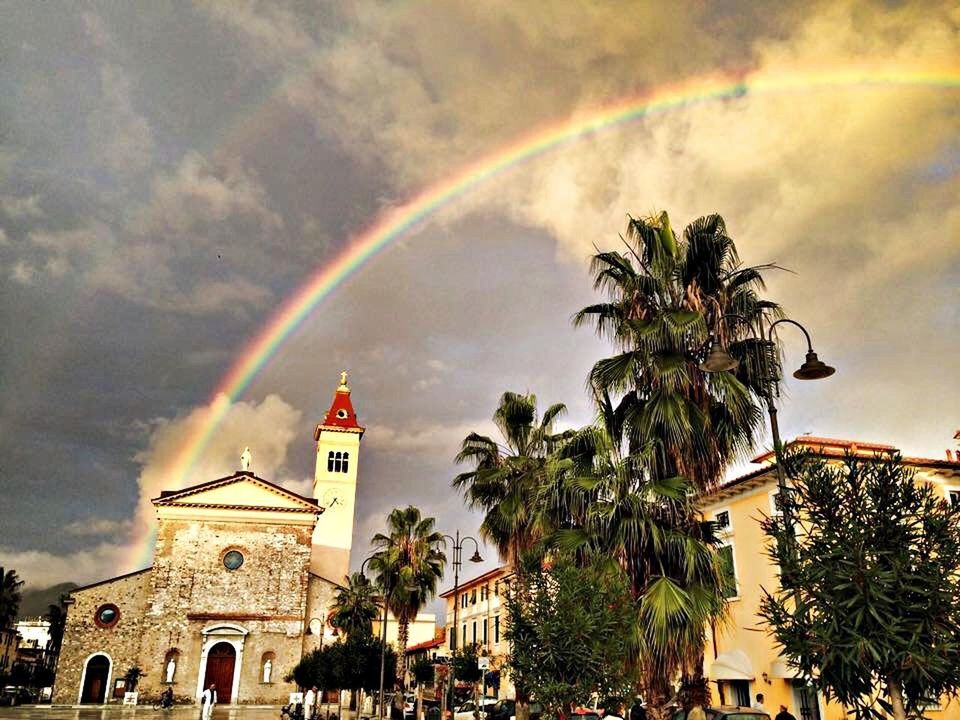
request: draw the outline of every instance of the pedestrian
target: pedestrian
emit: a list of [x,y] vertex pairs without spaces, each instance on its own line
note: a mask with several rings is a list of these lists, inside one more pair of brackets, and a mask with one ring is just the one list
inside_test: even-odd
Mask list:
[[769,714],[764,705],[764,695],[761,693],[756,693],[756,700],[751,708],[764,713]]
[[625,713],[624,702],[617,700],[609,700],[604,704],[607,705],[604,717],[610,720],[625,720]]
[[404,720],[404,709],[405,699],[401,688],[398,686],[395,690],[391,704],[391,720]]
[[306,693],[304,699],[304,716],[305,720],[312,720],[317,696],[317,687],[313,685]]
[[217,697],[215,685],[213,682],[208,687],[203,693],[201,697],[201,720],[210,720],[213,709],[217,702]]
[[641,702],[640,696],[634,698],[634,702],[631,707],[629,720],[647,720],[647,713]]
[[788,712],[786,705],[781,704],[779,707],[779,713],[776,715],[775,720],[797,720],[792,714]]

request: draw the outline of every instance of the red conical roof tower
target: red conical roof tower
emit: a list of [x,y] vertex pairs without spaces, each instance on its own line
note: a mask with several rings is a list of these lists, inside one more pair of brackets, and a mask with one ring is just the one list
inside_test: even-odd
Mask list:
[[331,405],[323,421],[316,429],[314,439],[319,440],[321,430],[340,432],[360,433],[361,437],[365,429],[357,423],[357,417],[350,398],[350,390],[347,384],[347,374],[344,370],[341,374],[340,384],[336,391]]

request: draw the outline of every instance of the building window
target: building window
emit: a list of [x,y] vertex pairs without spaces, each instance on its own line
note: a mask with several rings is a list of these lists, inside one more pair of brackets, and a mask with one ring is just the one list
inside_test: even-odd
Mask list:
[[494,582],[494,595],[498,597],[500,593],[499,588],[499,581]]
[[244,557],[242,553],[237,550],[230,550],[224,554],[222,562],[225,568],[232,571],[240,568],[244,561]]
[[330,451],[328,454],[327,467],[327,472],[333,472],[334,468],[334,452]]
[[100,606],[96,611],[94,619],[97,626],[103,628],[112,628],[118,622],[120,614],[116,605],[109,603]]
[[343,474],[348,472],[349,452],[343,452],[342,470]]
[[500,643],[500,619],[499,615],[494,617],[494,643]]
[[467,644],[467,625],[463,623],[462,630],[462,645],[464,648]]
[[960,489],[947,489],[947,496],[948,504],[952,507],[960,507]]
[[264,653],[261,659],[261,683],[268,684],[273,682],[273,673],[275,661],[275,652],[269,651]]
[[721,566],[724,596],[729,599],[738,597],[738,592],[734,554],[734,549],[732,544],[727,544],[719,548],[718,552]]
[[718,530],[722,532],[729,532],[732,528],[730,514],[729,510],[722,510],[715,513],[714,518],[714,522]]
[[770,506],[771,516],[778,516],[782,514],[782,510],[779,490],[770,491]]
[[342,408],[337,411],[337,417],[341,419],[346,419],[348,416],[348,412],[344,409]]
[[339,473],[342,472],[342,467],[343,461],[341,452],[336,452],[334,455],[333,472]]
[[476,645],[477,643],[477,622],[473,620],[472,627],[472,644]]
[[455,637],[455,630],[452,626],[449,630],[449,638],[448,642],[451,653],[454,649]]
[[486,646],[488,642],[488,621],[485,617],[482,622],[482,643]]
[[488,587],[487,585],[483,585],[480,589],[480,600],[483,601],[487,599],[488,593]]
[[472,591],[471,596],[471,601],[470,599],[471,604],[476,604],[477,600],[477,591],[475,587]]

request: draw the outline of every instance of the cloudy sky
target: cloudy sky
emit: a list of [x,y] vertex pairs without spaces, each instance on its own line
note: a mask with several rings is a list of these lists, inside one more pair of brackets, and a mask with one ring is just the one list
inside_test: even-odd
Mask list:
[[[0,378],[0,561],[36,586],[64,580],[87,581],[127,570],[147,499],[179,482],[163,469],[205,418],[217,382],[287,297],[384,212],[524,134],[625,98],[709,74],[756,79],[852,69],[960,77],[960,12],[954,2],[706,2],[538,2],[174,1],[42,3],[0,0]],[[943,86],[854,85],[742,96],[678,107],[555,149],[470,192],[366,265],[309,317],[235,404],[187,482],[201,482],[237,469],[240,450],[250,444],[258,474],[304,492],[312,475],[312,432],[346,367],[365,434],[360,466],[354,565],[391,507],[411,502],[437,517],[441,530],[475,531],[478,522],[449,487],[457,443],[470,429],[482,430],[504,389],[535,392],[543,403],[567,402],[571,426],[591,420],[583,379],[605,349],[587,330],[572,330],[570,315],[595,298],[586,267],[592,249],[617,247],[627,217],[668,209],[677,227],[705,213],[722,213],[746,263],[776,262],[792,271],[771,276],[770,294],[810,328],[822,357],[840,369],[828,382],[787,385],[782,420],[787,437],[806,432],[894,443],[908,453],[942,457],[959,424],[956,378],[960,375],[960,89]],[[792,360],[802,360],[802,339],[784,334]]]

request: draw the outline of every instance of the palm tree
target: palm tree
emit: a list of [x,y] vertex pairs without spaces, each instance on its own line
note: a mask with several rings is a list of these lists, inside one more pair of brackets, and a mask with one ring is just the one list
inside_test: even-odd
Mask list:
[[[766,352],[774,362],[777,354],[751,340],[753,329],[765,316],[780,316],[779,305],[759,298],[758,291],[764,288],[762,271],[776,266],[743,267],[721,216],[713,215],[697,219],[685,229],[682,241],[676,241],[666,212],[647,220],[630,218],[626,240],[627,252],[600,252],[592,260],[596,288],[607,293],[610,301],[586,307],[574,316],[575,326],[592,323],[600,336],[611,340],[621,352],[596,362],[589,379],[599,402],[618,397],[608,408],[617,439],[630,452],[647,445],[651,472],[660,477],[685,476],[698,492],[714,489],[732,459],[754,450],[762,424],[762,387],[758,375],[757,352]],[[698,366],[707,354],[711,339],[723,342],[741,363],[736,373],[706,373]]]
[[331,624],[341,630],[348,635],[372,635],[372,624],[379,614],[377,593],[374,586],[366,576],[359,572],[345,577],[345,584],[338,588],[332,609]]
[[566,412],[564,404],[553,404],[538,418],[536,397],[507,391],[502,396],[492,419],[503,437],[503,445],[488,436],[472,433],[465,438],[455,459],[457,463],[473,463],[474,469],[458,474],[453,481],[453,486],[463,492],[470,507],[483,510],[485,515],[480,528],[481,536],[496,547],[501,558],[520,569],[519,557],[534,546],[541,536],[535,509],[530,500],[544,480],[548,456],[569,434],[553,435],[553,422]]
[[[601,552],[620,561],[629,572],[638,609],[637,664],[653,720],[663,717],[671,679],[680,672],[690,686],[703,687],[702,659],[707,621],[722,617],[724,584],[711,524],[703,522],[696,510],[696,497],[715,488],[731,460],[755,448],[762,421],[758,353],[765,353],[765,365],[777,369],[778,352],[749,339],[754,325],[781,312],[776,304],[759,298],[763,285],[762,271],[775,266],[743,267],[720,215],[705,216],[690,224],[678,242],[665,212],[654,218],[629,220],[625,252],[599,252],[592,260],[596,288],[608,294],[608,301],[584,308],[573,318],[576,325],[592,323],[600,336],[612,341],[619,353],[596,362],[589,380],[598,409],[599,423],[571,442],[566,462],[558,462],[551,494],[558,540],[583,552]],[[724,343],[741,362],[737,373],[706,373],[699,368],[712,340]]]
[[406,668],[406,651],[409,635],[409,625],[427,601],[435,597],[438,583],[443,576],[446,557],[441,548],[445,546],[443,535],[435,530],[435,518],[422,518],[418,507],[395,508],[387,517],[387,534],[379,533],[370,540],[375,549],[370,562],[371,570],[377,574],[377,583],[383,592],[389,609],[398,621],[398,653],[402,663],[398,670],[398,677],[402,678]]
[[16,571],[12,569],[6,570],[0,565],[0,628],[5,628],[11,625],[18,615],[20,603],[22,598],[20,590],[24,583],[18,576]]

